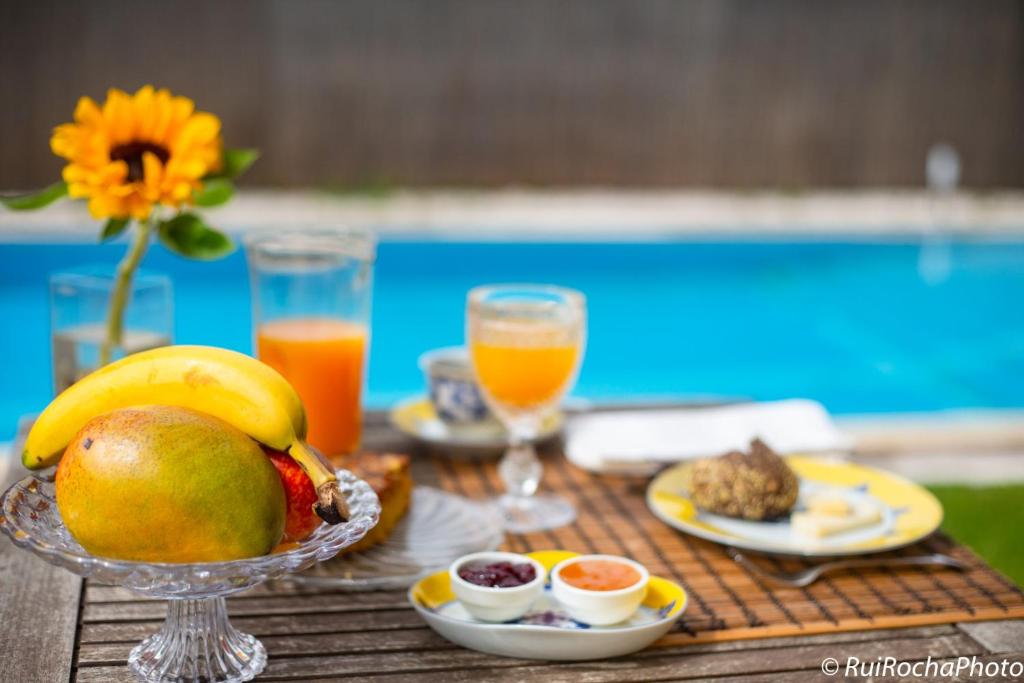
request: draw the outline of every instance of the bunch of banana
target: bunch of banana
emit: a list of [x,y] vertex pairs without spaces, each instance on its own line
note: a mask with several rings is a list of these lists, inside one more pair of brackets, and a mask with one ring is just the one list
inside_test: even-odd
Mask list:
[[117,409],[152,404],[185,407],[210,414],[236,427],[261,444],[289,454],[309,476],[317,491],[316,513],[326,522],[334,524],[347,520],[348,510],[332,470],[304,440],[307,428],[305,412],[298,394],[284,378],[272,368],[249,356],[220,348],[201,346],[168,346],[127,356],[88,375],[56,397],[37,419],[27,438],[22,456],[23,464],[30,469],[40,469],[55,465],[75,435],[91,418]]

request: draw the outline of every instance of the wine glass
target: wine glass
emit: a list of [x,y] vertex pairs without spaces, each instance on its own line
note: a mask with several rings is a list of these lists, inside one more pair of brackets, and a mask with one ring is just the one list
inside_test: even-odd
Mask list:
[[50,563],[100,583],[122,586],[141,595],[168,599],[167,617],[161,630],[143,640],[129,654],[128,665],[139,679],[149,682],[196,680],[230,682],[250,680],[264,669],[267,657],[265,647],[253,636],[237,631],[229,622],[224,596],[290,573],[300,571],[337,554],[342,549],[360,540],[377,523],[381,504],[371,486],[346,470],[337,470],[338,486],[349,507],[349,521],[335,525],[321,525],[312,535],[287,550],[247,559],[201,563],[153,563],[106,559],[89,554],[70,536],[57,507],[52,472],[29,476],[11,486],[0,499],[0,528],[16,545],[30,551]]
[[506,529],[514,533],[523,533],[562,526],[575,519],[575,509],[566,499],[552,495],[535,495],[542,476],[543,467],[533,445],[542,423],[557,407],[574,382],[584,351],[586,323],[585,298],[579,291],[548,285],[513,284],[476,287],[469,292],[467,307],[467,338],[474,374],[486,403],[508,431],[510,445],[497,469],[507,492],[496,500],[505,517]]

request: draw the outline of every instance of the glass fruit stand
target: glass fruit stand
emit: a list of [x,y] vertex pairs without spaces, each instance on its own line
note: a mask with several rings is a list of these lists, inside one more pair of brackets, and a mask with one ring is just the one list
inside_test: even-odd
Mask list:
[[129,666],[141,680],[152,682],[190,680],[223,681],[246,681],[258,675],[266,665],[266,650],[255,637],[239,632],[229,622],[224,597],[272,579],[307,568],[334,555],[361,539],[377,522],[381,506],[371,487],[346,470],[337,470],[338,484],[350,510],[349,521],[335,525],[321,525],[312,535],[287,551],[241,560],[223,562],[182,564],[133,562],[104,559],[87,553],[69,534],[57,509],[52,474],[43,473],[22,479],[5,492],[0,500],[0,528],[17,546],[30,551],[50,563],[97,582],[121,586],[139,594],[168,600],[167,616],[162,629],[135,646],[129,657]]

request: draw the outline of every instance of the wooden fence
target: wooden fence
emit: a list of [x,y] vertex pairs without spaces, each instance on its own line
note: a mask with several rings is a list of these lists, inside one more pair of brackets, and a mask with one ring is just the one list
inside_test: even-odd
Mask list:
[[266,154],[250,179],[256,185],[348,187],[415,186],[619,186],[761,188],[912,186],[922,184],[925,150],[937,140],[952,142],[962,154],[964,184],[979,188],[1024,186],[1024,6],[1016,1],[791,0],[619,1],[460,0],[351,2],[283,0],[181,0],[174,2],[6,0],[0,4],[0,188],[29,187],[50,180],[60,167],[46,146],[50,128],[69,117],[79,93],[101,97],[109,84],[133,89],[149,81],[182,92],[223,118],[229,144],[260,146]]

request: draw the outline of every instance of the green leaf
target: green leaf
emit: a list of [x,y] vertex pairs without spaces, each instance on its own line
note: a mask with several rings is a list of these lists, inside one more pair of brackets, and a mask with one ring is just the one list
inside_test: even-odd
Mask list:
[[100,236],[100,241],[107,241],[115,238],[125,231],[129,224],[130,220],[126,218],[110,218],[105,225]]
[[197,215],[189,213],[182,213],[171,219],[163,222],[159,225],[159,240],[170,250],[185,257],[203,260],[212,260],[221,258],[233,252],[235,247],[230,237],[209,226]]
[[204,182],[202,189],[193,195],[193,200],[196,205],[202,207],[212,207],[221,205],[230,200],[234,193],[234,186],[232,182],[225,178],[210,178]]
[[259,157],[261,153],[255,149],[225,149],[223,152],[222,165],[222,169],[211,177],[235,178],[246,172]]
[[68,187],[66,183],[61,181],[33,193],[17,196],[0,198],[1,202],[9,209],[18,211],[31,210],[42,208],[67,195]]

